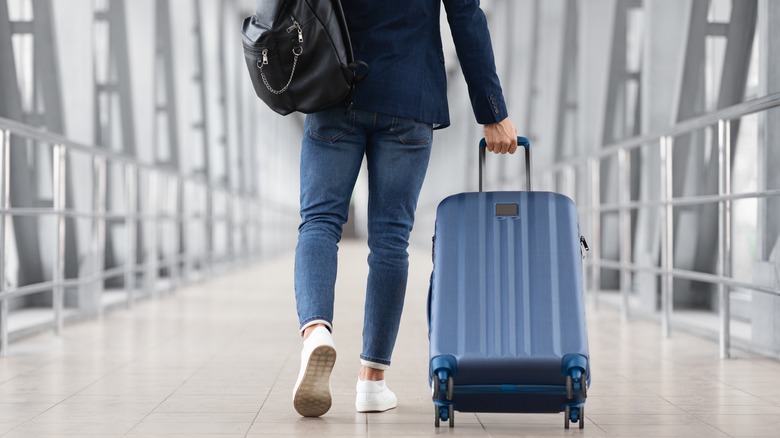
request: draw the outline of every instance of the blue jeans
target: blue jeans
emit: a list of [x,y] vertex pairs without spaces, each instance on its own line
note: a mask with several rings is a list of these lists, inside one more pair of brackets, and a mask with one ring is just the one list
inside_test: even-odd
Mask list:
[[347,221],[350,200],[364,155],[367,159],[369,182],[368,228],[369,265],[364,316],[362,363],[377,364],[379,368],[389,365],[400,322],[408,276],[408,240],[412,228],[417,201],[429,161],[432,139],[432,125],[382,114],[353,110],[347,112],[342,106],[307,115],[301,155],[300,174],[300,210],[302,221],[300,226],[295,259],[295,295],[301,329],[315,322],[321,322],[332,328],[338,244],[341,238],[343,224]]

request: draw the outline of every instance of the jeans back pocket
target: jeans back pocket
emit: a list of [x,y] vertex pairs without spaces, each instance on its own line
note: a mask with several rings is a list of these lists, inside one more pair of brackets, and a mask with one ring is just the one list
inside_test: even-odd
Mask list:
[[308,115],[309,121],[308,134],[313,138],[331,143],[335,142],[354,131],[355,127],[355,111],[345,111],[344,107],[338,106]]
[[397,136],[398,140],[403,144],[427,144],[432,142],[432,132],[433,128],[431,124],[423,123],[410,119],[395,117],[393,117],[390,129],[390,132]]

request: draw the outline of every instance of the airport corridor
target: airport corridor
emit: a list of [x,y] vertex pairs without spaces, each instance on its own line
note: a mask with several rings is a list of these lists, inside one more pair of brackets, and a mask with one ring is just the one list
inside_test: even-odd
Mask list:
[[563,428],[563,415],[495,414],[455,413],[455,428],[434,428],[432,403],[427,382],[428,347],[425,307],[430,264],[429,253],[412,247],[410,277],[405,311],[392,366],[386,378],[400,400],[397,408],[382,414],[357,414],[353,405],[360,350],[367,248],[362,240],[342,242],[336,300],[335,339],[338,357],[332,378],[333,408],[322,418],[301,418],[292,408],[291,391],[298,372],[300,348],[293,296],[293,253],[188,286],[158,300],[142,300],[131,310],[118,310],[101,320],[73,324],[58,338],[45,333],[15,345],[10,356],[0,360],[0,433],[1,437],[98,436],[209,436],[220,437],[275,436],[576,436],[738,437],[777,436],[776,416],[780,414],[780,396],[775,389],[780,377],[780,362],[734,350],[731,360],[719,360],[717,344],[678,331],[669,339],[662,338],[658,325],[637,319],[624,326],[615,310],[603,305],[596,314],[589,308],[588,320],[592,365],[592,384],[587,402],[585,430]]

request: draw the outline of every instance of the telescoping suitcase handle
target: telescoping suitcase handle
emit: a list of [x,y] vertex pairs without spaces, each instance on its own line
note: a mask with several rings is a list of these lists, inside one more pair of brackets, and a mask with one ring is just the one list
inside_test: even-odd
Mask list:
[[[524,147],[525,153],[526,183],[526,187],[528,191],[531,191],[531,178],[530,155],[530,142],[527,138],[518,136],[517,141],[518,146]],[[483,176],[486,158],[486,152],[487,144],[484,138],[479,142],[480,152],[479,179],[479,191],[483,192]]]

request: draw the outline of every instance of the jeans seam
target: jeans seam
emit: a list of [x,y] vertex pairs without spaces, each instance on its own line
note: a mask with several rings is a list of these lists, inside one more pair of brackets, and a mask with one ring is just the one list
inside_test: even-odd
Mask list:
[[360,358],[367,361],[374,362],[385,365],[390,365],[391,361],[389,360],[381,359],[366,355],[361,353]]
[[332,321],[326,317],[324,316],[315,315],[315,316],[307,318],[306,320],[302,321],[299,325],[299,327],[302,327],[308,323],[315,320],[321,320],[326,321],[330,324],[332,325]]

